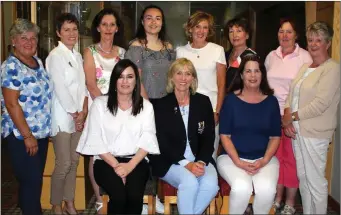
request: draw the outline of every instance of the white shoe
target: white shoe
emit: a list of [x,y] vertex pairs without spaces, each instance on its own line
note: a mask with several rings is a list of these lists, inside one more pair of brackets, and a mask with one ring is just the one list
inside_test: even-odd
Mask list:
[[295,214],[296,211],[295,208],[288,205],[285,205],[284,208],[280,213],[282,214],[286,214],[291,215]]
[[159,201],[161,200],[157,197],[159,196],[156,196],[156,212],[162,214],[164,214],[164,205]]
[[147,215],[148,213],[148,205],[147,204],[143,204],[142,213],[140,214]]

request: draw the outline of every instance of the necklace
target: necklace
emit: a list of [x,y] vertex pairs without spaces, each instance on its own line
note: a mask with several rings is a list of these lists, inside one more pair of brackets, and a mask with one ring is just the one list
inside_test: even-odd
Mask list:
[[200,50],[201,49],[207,45],[207,42],[205,45],[201,46],[200,47],[200,48],[193,47],[193,43],[191,43],[190,46],[192,49],[193,51],[194,49],[196,56],[197,54],[197,58],[200,58],[199,52]]
[[110,50],[111,51],[106,51],[102,48],[100,43],[98,43],[98,47],[99,47],[101,51],[107,54],[110,54],[112,52],[113,48],[112,46]]

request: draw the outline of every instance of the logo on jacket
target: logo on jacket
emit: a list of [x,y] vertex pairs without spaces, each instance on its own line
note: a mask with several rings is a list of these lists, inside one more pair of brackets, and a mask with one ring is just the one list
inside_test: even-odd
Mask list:
[[199,122],[198,125],[198,133],[201,134],[202,134],[205,128],[205,122],[203,121],[201,122]]

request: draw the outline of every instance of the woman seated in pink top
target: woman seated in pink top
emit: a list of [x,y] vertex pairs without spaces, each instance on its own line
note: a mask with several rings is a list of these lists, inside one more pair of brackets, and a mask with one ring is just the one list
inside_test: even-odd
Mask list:
[[[296,41],[298,37],[297,32],[297,27],[295,23],[292,19],[281,19],[278,34],[278,38],[280,46],[275,50],[271,51],[266,58],[265,65],[267,72],[269,84],[274,89],[274,93],[278,100],[280,107],[282,117],[283,115],[285,101],[289,92],[290,85],[303,64],[312,62],[310,55],[307,51],[299,47]],[[295,198],[299,183],[296,170],[296,163],[290,138],[284,135],[283,130],[279,147],[276,154],[280,164],[280,168],[277,189],[277,193],[274,204],[277,210],[281,209],[281,204],[284,188],[286,188],[286,195],[285,205],[280,214],[295,214],[294,204],[295,206]]]

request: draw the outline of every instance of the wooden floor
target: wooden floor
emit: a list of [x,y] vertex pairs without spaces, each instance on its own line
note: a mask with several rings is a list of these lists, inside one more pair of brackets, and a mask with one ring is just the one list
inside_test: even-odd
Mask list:
[[[14,176],[8,156],[6,144],[2,144],[1,149],[1,207],[1,214],[7,215],[12,214],[20,214],[20,209],[16,207],[17,203],[18,193],[17,188],[18,190],[18,185]],[[95,202],[95,198],[93,197],[90,202],[89,202],[85,211],[79,211],[80,213],[85,215],[96,214],[94,206]],[[299,195],[296,207],[295,205],[296,210],[296,214],[302,214],[302,207],[299,200]],[[329,207],[328,210],[328,214],[338,214]],[[172,207],[172,214],[178,214],[176,207]],[[50,210],[44,210],[44,214],[50,214]]]

